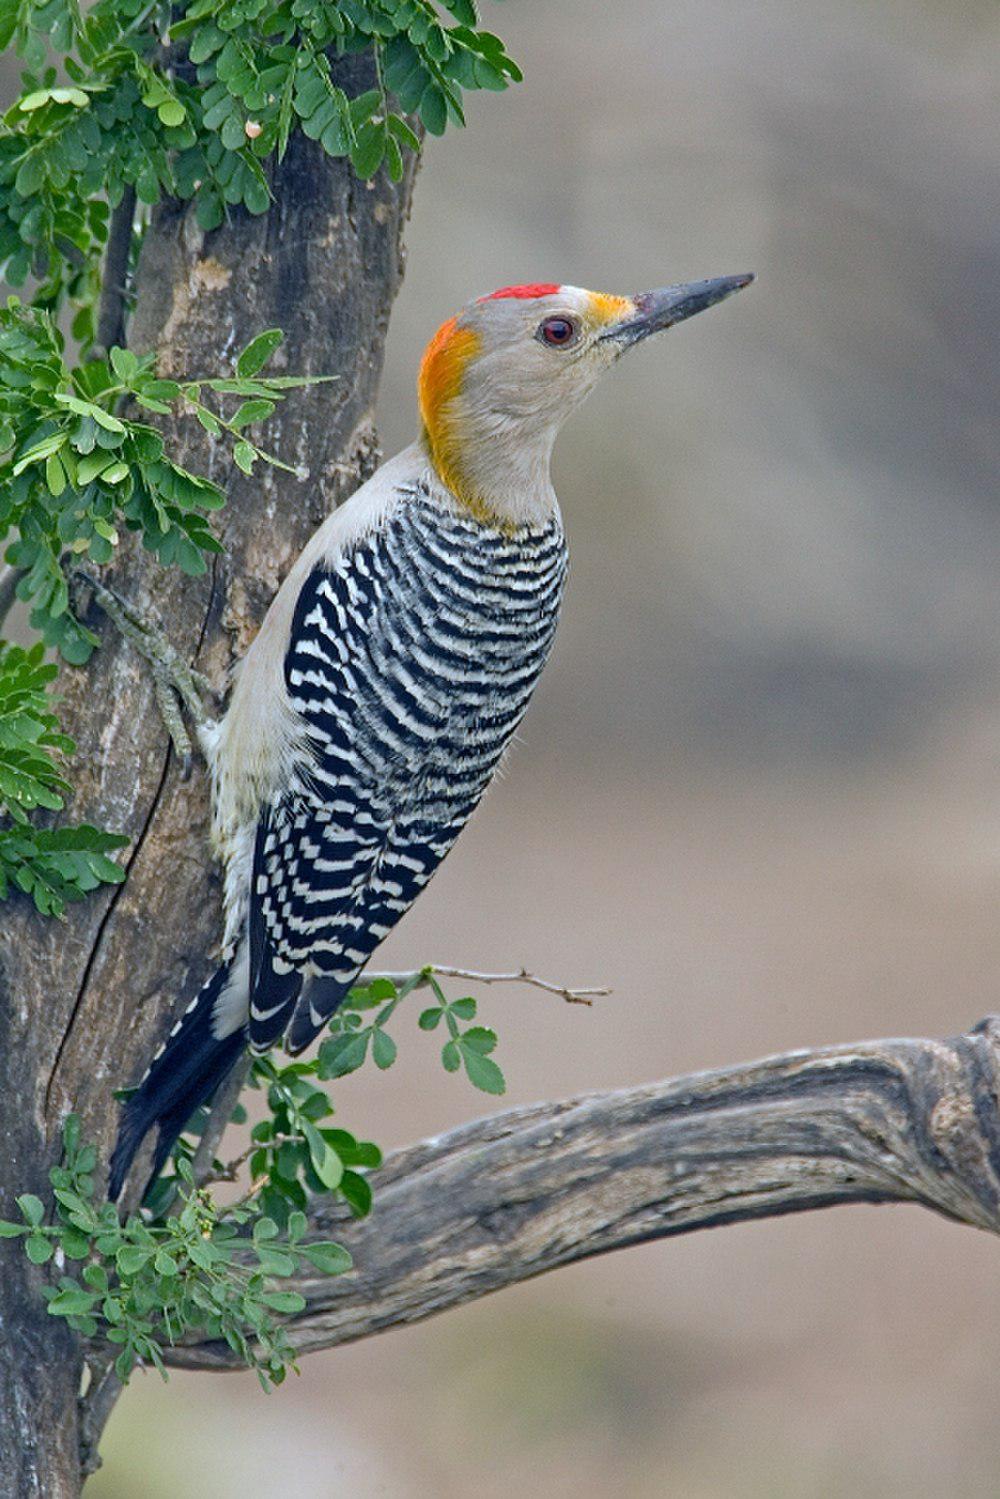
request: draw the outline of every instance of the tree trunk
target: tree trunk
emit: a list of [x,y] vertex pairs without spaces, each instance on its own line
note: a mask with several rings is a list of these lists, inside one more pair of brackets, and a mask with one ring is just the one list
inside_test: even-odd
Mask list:
[[[372,417],[390,309],[403,272],[402,234],[412,193],[413,162],[399,186],[380,174],[368,184],[299,135],[274,176],[271,212],[255,219],[237,209],[217,232],[201,233],[190,210],[172,202],[157,209],[142,250],[128,341],[139,352],[156,349],[161,374],[184,378],[221,373],[250,338],[269,326],[285,328],[282,357],[290,374],[335,374],[336,381],[292,393],[265,429],[265,445],[284,461],[309,472],[304,482],[272,468],[248,477],[235,470],[191,417],[171,423],[172,454],[220,483],[229,495],[217,529],[225,550],[200,580],[161,567],[129,539],[111,578],[123,595],[160,623],[174,644],[222,687],[233,662],[243,653],[288,567],[313,529],[375,467],[378,447]],[[87,671],[63,673],[64,721],[77,742],[72,817],[128,833],[128,881],[71,909],[65,924],[37,918],[21,904],[4,907],[0,958],[0,1216],[17,1216],[13,1196],[28,1189],[46,1197],[46,1171],[58,1152],[59,1121],[73,1109],[106,1162],[119,1113],[111,1091],[137,1080],[156,1044],[207,974],[220,934],[219,880],[207,853],[208,792],[201,768],[183,782],[157,712],[146,666],[94,608],[87,620],[103,644]],[[60,1496],[78,1493],[80,1477],[75,1411],[81,1355],[59,1320],[47,1316],[20,1241],[1,1241],[0,1251],[0,1471],[9,1494]],[[372,85],[369,58],[345,58],[339,80],[351,95]]]

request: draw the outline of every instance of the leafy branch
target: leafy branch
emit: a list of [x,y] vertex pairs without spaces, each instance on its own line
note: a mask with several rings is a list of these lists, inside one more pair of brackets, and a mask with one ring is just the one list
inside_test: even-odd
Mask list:
[[15,532],[4,558],[17,575],[16,596],[30,605],[30,622],[43,641],[29,652],[0,642],[0,900],[16,889],[32,896],[39,911],[60,916],[67,904],[103,883],[121,881],[124,871],[106,855],[128,841],[119,835],[86,826],[53,829],[34,826],[30,813],[61,811],[70,788],[62,767],[75,745],[60,729],[49,687],[58,669],[43,660],[43,645],[57,646],[64,659],[78,665],[88,660],[97,638],[73,614],[67,569],[84,561],[101,566],[114,558],[122,527],[140,533],[144,546],[165,565],[174,564],[193,576],[206,570],[205,556],[221,549],[209,526],[209,515],[225,502],[220,487],[188,471],[168,457],[161,432],[125,413],[138,407],[160,415],[176,409],[190,414],[217,440],[230,443],[234,463],[248,474],[258,460],[285,467],[262,447],[254,434],[289,390],[310,380],[260,373],[281,342],[281,330],[267,330],[254,339],[237,359],[235,376],[183,382],[159,379],[151,361],[115,346],[107,358],[69,367],[50,315],[12,300],[0,313],[0,540]]
[[[253,1126],[249,1145],[228,1165],[217,1160],[201,1183],[194,1178],[197,1141],[207,1122],[208,1109],[200,1109],[172,1153],[171,1168],[152,1183],[140,1211],[121,1219],[115,1204],[95,1202],[96,1149],[80,1140],[79,1118],[70,1114],[63,1127],[63,1160],[48,1173],[54,1199],[51,1212],[34,1193],[16,1197],[22,1221],[0,1220],[0,1238],[22,1238],[27,1256],[35,1265],[53,1264],[61,1273],[43,1291],[50,1315],[63,1317],[80,1336],[117,1348],[113,1372],[124,1384],[136,1365],[152,1365],[165,1375],[164,1350],[192,1337],[197,1341],[222,1340],[270,1388],[295,1366],[294,1350],[277,1317],[299,1314],[307,1304],[301,1294],[276,1287],[273,1280],[300,1274],[306,1262],[323,1275],[339,1275],[351,1267],[351,1257],[337,1242],[306,1240],[307,1215],[317,1197],[343,1201],[354,1218],[365,1218],[373,1208],[369,1173],[383,1163],[379,1147],[329,1123],[335,1108],[319,1081],[342,1077],[371,1061],[382,1070],[394,1064],[398,1048],[386,1029],[397,1008],[424,983],[432,988],[436,1003],[420,1012],[417,1027],[426,1034],[443,1022],[447,1035],[440,1057],[447,1072],[463,1067],[472,1086],[496,1096],[505,1090],[504,1076],[490,1054],[498,1043],[494,1031],[474,1022],[478,1003],[468,995],[450,1001],[426,967],[399,986],[382,977],[351,991],[314,1060],[280,1064],[271,1054],[254,1060],[249,1086],[264,1092],[268,1115]],[[249,1184],[236,1202],[220,1207],[208,1188],[215,1183],[236,1181],[244,1165],[249,1167]],[[232,1122],[246,1124],[247,1111],[238,1104]],[[78,1275],[65,1272],[67,1261],[81,1266]]]
[[78,900],[102,883],[121,883],[125,871],[107,855],[127,842],[126,838],[85,825],[53,829],[33,827],[29,814],[36,810],[61,811],[68,788],[60,761],[75,750],[73,741],[59,729],[50,688],[58,668],[44,661],[41,643],[28,650],[0,641],[0,900],[15,888],[32,897],[41,914],[62,916],[67,902]]
[[[323,1084],[356,1072],[369,1061],[381,1071],[393,1066],[397,1059],[399,1046],[387,1027],[401,1004],[426,983],[433,988],[436,1003],[418,1013],[418,1030],[428,1034],[443,1021],[447,1035],[441,1050],[442,1066],[451,1073],[462,1067],[469,1082],[479,1090],[498,1097],[506,1088],[503,1073],[491,1054],[497,1045],[496,1033],[488,1027],[470,1024],[477,1016],[477,1000],[467,995],[450,1001],[426,967],[397,982],[381,976],[353,989],[332,1019],[315,1058],[280,1063],[272,1052],[252,1061],[248,1088],[264,1093],[268,1113],[251,1128],[250,1147],[230,1162],[214,1161],[208,1181],[234,1181],[244,1163],[248,1166],[250,1185],[244,1201],[257,1200],[263,1212],[283,1226],[315,1196],[329,1194],[344,1202],[354,1216],[363,1217],[372,1209],[372,1189],[367,1173],[382,1164],[380,1147],[332,1124],[334,1106]],[[157,1216],[169,1211],[182,1184],[181,1163],[190,1169],[209,1114],[205,1108],[198,1111],[173,1151],[173,1170],[166,1170],[149,1189],[143,1205]],[[246,1119],[241,1106],[235,1120]]]
[[[215,229],[233,204],[263,214],[271,202],[269,167],[283,157],[296,127],[333,157],[349,157],[356,174],[368,179],[383,166],[396,182],[404,171],[403,152],[420,149],[416,123],[434,135],[464,122],[463,94],[473,90],[502,90],[522,76],[499,38],[480,27],[474,0],[199,0],[169,7],[163,0],[98,0],[84,13],[73,0],[0,0],[0,47],[13,47],[25,62],[24,91],[0,119],[0,262],[11,285],[37,277],[36,304],[54,310],[68,301],[76,308],[73,334],[86,345],[94,338],[100,262],[109,238],[109,213],[133,194],[142,207],[168,196],[193,201],[201,228]],[[329,61],[357,51],[373,55],[377,85],[350,99],[334,81]]]
[[[224,492],[208,479],[192,474],[167,456],[163,435],[154,427],[124,414],[123,401],[152,412],[189,411],[213,437],[230,440],[235,464],[249,474],[258,459],[285,468],[256,441],[250,431],[269,417],[288,390],[315,382],[307,377],[261,376],[260,370],[281,341],[281,330],[268,330],[252,341],[238,358],[235,377],[180,382],[158,378],[150,356],[141,360],[129,351],[113,347],[108,359],[93,359],[72,368],[66,362],[50,315],[12,300],[0,313],[0,540],[12,530],[19,534],[6,551],[6,561],[21,572],[16,595],[32,605],[31,625],[73,665],[86,662],[97,641],[72,613],[64,555],[102,566],[113,559],[121,525],[142,535],[143,544],[165,565],[175,564],[192,576],[206,571],[205,555],[222,549],[208,526],[208,513],[224,505]],[[235,411],[227,417],[220,407],[227,398],[239,398]],[[206,403],[205,392],[218,398],[215,411]]]
[[55,1201],[52,1221],[46,1222],[46,1207],[38,1196],[24,1193],[16,1199],[22,1222],[0,1220],[0,1238],[22,1238],[27,1256],[35,1264],[79,1262],[79,1275],[63,1273],[42,1291],[50,1315],[63,1318],[77,1334],[116,1346],[115,1373],[125,1383],[136,1365],[156,1367],[166,1379],[163,1350],[190,1332],[221,1340],[257,1374],[265,1390],[281,1382],[296,1359],[278,1317],[303,1311],[307,1302],[299,1292],[279,1289],[274,1280],[294,1274],[306,1263],[327,1276],[344,1273],[352,1264],[348,1252],[332,1241],[305,1241],[307,1222],[303,1213],[289,1215],[284,1235],[252,1200],[221,1210],[207,1192],[195,1186],[189,1163],[180,1161],[179,1212],[158,1222],[134,1213],[122,1221],[112,1203],[95,1204],[93,1172],[97,1162],[95,1147],[81,1143],[78,1117],[71,1114],[63,1126],[63,1162],[48,1173]]

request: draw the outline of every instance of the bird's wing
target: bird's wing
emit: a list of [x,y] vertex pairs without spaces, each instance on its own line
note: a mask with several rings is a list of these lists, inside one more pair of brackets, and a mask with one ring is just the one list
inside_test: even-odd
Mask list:
[[[316,568],[301,589],[284,669],[289,694],[305,725],[310,751],[262,813],[257,830],[250,903],[250,1042],[259,1051],[286,1035],[290,1051],[302,1050],[328,1019],[380,942],[408,908],[457,837],[472,807],[405,793],[418,790],[427,752],[418,748],[408,758],[399,739],[419,705],[400,701],[401,681],[391,675],[391,662],[372,660],[372,637],[385,638],[384,620],[377,618],[376,569],[370,564],[377,537],[332,569]],[[429,743],[425,719],[423,746]]]

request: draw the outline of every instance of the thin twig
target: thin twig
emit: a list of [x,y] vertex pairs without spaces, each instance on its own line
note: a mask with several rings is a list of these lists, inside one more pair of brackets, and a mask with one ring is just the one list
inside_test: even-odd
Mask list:
[[361,982],[368,984],[377,979],[387,979],[398,986],[408,982],[415,988],[426,987],[433,976],[456,978],[484,984],[522,983],[562,997],[566,1002],[591,1006],[594,998],[610,995],[612,990],[605,986],[572,987],[547,980],[523,968],[514,971],[498,972],[483,972],[432,962],[413,972],[364,972]]
[[[199,1185],[203,1187],[222,1182],[233,1182],[237,1179],[239,1171],[256,1151],[262,1147],[260,1142],[252,1141],[244,1151],[227,1163],[219,1167],[214,1173],[201,1179]],[[303,1143],[304,1137],[296,1134],[279,1134],[266,1142],[269,1149],[288,1143]]]

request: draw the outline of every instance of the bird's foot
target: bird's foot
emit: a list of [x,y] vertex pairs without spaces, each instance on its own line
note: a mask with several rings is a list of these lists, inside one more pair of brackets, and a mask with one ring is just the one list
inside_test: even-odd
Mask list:
[[97,603],[123,636],[130,641],[149,663],[159,712],[180,762],[182,779],[187,779],[191,771],[193,744],[182,714],[186,709],[199,735],[213,726],[214,720],[205,703],[205,697],[215,698],[215,693],[207,677],[188,664],[162,632],[112,589],[93,575],[78,569],[78,575],[90,587]]

